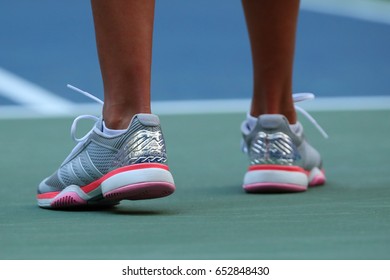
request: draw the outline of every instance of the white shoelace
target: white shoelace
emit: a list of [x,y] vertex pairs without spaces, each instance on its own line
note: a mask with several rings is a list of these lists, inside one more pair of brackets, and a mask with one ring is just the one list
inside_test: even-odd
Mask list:
[[[328,134],[325,131],[317,122],[307,111],[300,107],[296,105],[295,104],[295,109],[304,115],[318,130],[322,135],[325,138],[329,138]],[[315,95],[312,93],[295,93],[297,94],[293,94],[293,99],[295,103],[298,102],[309,100],[311,100],[315,98]]]
[[[80,120],[85,119],[89,119],[95,121],[95,124],[99,119],[99,118],[95,116],[91,115],[81,115],[77,117],[76,117],[73,122],[71,128],[71,136],[73,140],[77,143],[80,143],[86,140],[91,132],[92,132],[93,128],[84,136],[80,138],[77,138],[76,135],[77,125]],[[102,105],[104,104],[104,102],[98,98],[91,94],[76,87],[69,84],[68,83],[67,87],[86,96],[87,97]]]
[[76,117],[73,122],[71,128],[71,136],[73,140],[77,143],[79,143],[85,141],[88,137],[91,132],[92,132],[93,128],[85,135],[83,137],[79,138],[76,137],[77,126],[78,122],[82,119],[87,119],[94,120],[96,124],[96,122],[100,119],[98,117],[91,115],[81,115],[77,117]]

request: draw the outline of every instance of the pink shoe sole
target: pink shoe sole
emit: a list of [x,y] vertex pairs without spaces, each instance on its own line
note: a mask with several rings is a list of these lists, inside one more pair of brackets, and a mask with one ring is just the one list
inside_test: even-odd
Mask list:
[[53,208],[66,208],[82,206],[87,205],[87,201],[86,201],[80,197],[77,193],[73,192],[67,192],[65,193],[60,195],[53,200],[50,205]]
[[298,192],[302,192],[307,190],[307,187],[292,184],[278,183],[254,183],[256,184],[252,184],[246,185],[244,186],[244,190],[249,193],[279,193]]

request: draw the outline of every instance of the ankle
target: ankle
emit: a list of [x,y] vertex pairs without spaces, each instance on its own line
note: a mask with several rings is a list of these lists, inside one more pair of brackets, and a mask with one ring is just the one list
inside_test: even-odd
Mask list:
[[109,106],[104,103],[103,112],[103,119],[105,124],[107,128],[112,129],[127,129],[134,115],[141,113],[150,113],[150,108],[131,109],[131,106],[113,105]]

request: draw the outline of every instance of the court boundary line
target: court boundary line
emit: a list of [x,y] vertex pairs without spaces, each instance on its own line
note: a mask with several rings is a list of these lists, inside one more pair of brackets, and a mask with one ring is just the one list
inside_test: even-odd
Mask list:
[[[175,101],[158,101],[152,102],[152,110],[154,114],[161,115],[186,115],[209,114],[238,113],[246,113],[250,107],[250,99],[215,99],[211,100],[197,100]],[[297,104],[301,107],[310,112],[358,111],[365,111],[390,110],[390,96],[364,96],[358,97],[319,97],[314,100]],[[46,118],[69,117],[74,117],[84,114],[101,115],[102,108],[100,105],[92,103],[80,104],[75,103],[63,110],[48,112],[41,112],[37,111],[32,108],[15,105],[8,105],[0,106],[0,120],[11,119],[33,119]]]
[[50,114],[58,112],[62,112],[66,113],[69,109],[74,106],[72,102],[53,93],[36,84],[25,79],[0,67],[0,77],[1,81],[0,86],[0,95],[20,104],[25,109],[31,110],[43,114]]

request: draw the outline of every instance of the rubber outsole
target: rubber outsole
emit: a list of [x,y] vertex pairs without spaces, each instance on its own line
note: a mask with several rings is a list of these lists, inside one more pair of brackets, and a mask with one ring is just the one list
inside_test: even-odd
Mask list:
[[112,206],[117,204],[122,200],[135,200],[161,198],[172,194],[175,190],[173,178],[167,165],[154,164],[141,164],[124,167],[110,172],[101,178],[87,185],[82,187],[74,185],[69,186],[59,192],[44,193],[37,195],[38,207],[54,209],[71,208],[78,208],[106,206]]
[[137,200],[152,199],[159,198],[167,196],[171,194],[175,191],[175,187],[173,184],[165,182],[155,182],[151,183],[146,181],[145,183],[141,183],[123,186],[112,191],[105,193],[104,197],[108,199],[119,200]]

